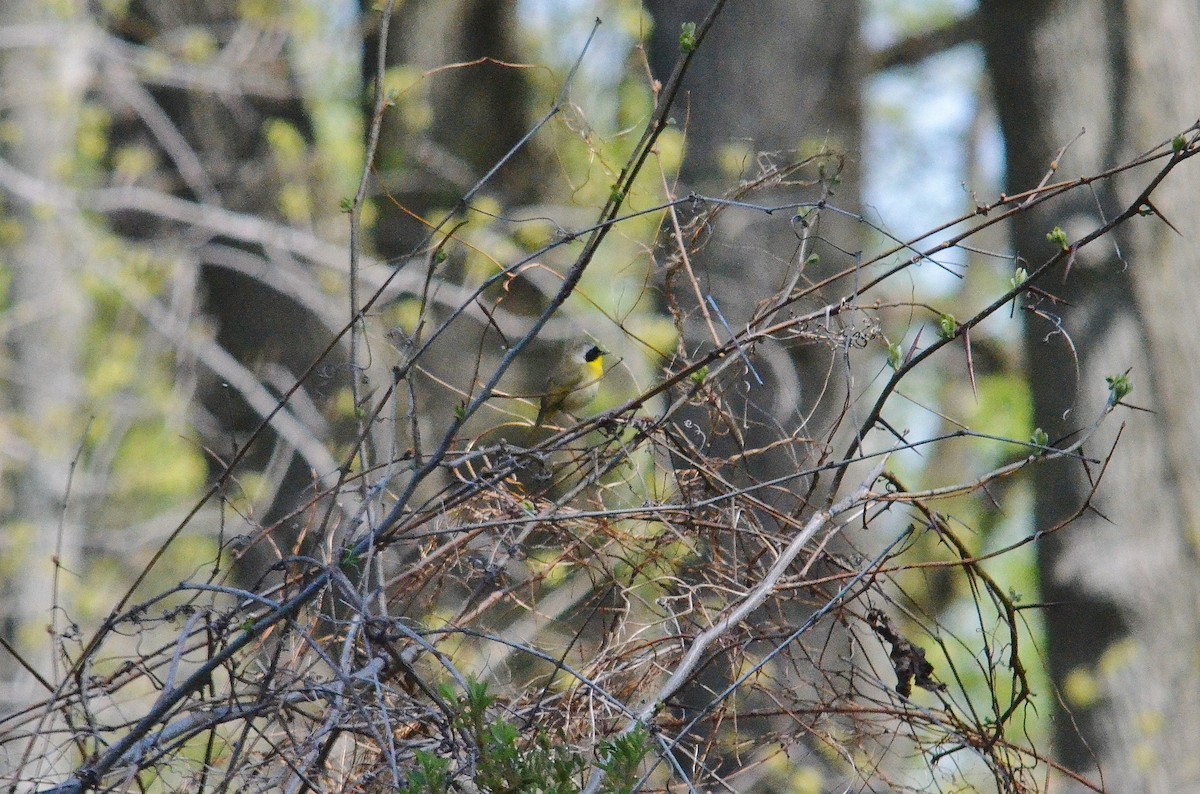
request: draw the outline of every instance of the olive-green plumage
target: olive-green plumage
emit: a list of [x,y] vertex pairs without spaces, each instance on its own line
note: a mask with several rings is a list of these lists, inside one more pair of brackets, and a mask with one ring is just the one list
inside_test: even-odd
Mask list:
[[535,429],[559,412],[571,413],[585,407],[596,397],[603,372],[602,358],[605,352],[589,341],[575,346],[562,358],[548,377],[540,401],[538,414],[534,425]]

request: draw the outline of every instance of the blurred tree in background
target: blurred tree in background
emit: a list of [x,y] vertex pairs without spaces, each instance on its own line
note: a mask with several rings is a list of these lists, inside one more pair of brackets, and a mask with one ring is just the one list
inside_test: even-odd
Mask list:
[[[1188,739],[1200,734],[1197,544],[1200,509],[1192,483],[1200,469],[1200,449],[1190,398],[1200,386],[1195,324],[1183,320],[1195,304],[1199,214],[1187,181],[1167,181],[1143,208],[1144,218],[1119,230],[1109,242],[1075,258],[1069,275],[1046,288],[1075,309],[1048,305],[1027,317],[1025,346],[1037,424],[1055,438],[1072,431],[1105,397],[1081,385],[1128,370],[1141,411],[1096,439],[1097,447],[1117,445],[1102,487],[1094,492],[1097,469],[1055,465],[1034,481],[1036,524],[1042,527],[1062,526],[1084,502],[1093,505],[1068,531],[1050,534],[1038,545],[1050,670],[1067,708],[1054,721],[1056,748],[1064,762],[1117,791],[1180,791],[1200,786],[1200,763]],[[1006,190],[1016,191],[1042,180],[1053,162],[1052,182],[1116,166],[1161,143],[1172,128],[1200,116],[1200,90],[1188,76],[1200,65],[1200,9],[1189,1],[1111,6],[1082,2],[982,3],[980,23],[1007,153]],[[1134,168],[1083,193],[1045,205],[1013,222],[1013,247],[1030,257],[1047,250],[1046,230],[1061,227],[1072,242],[1094,232],[1142,191],[1142,172]],[[1071,40],[1070,56],[1052,42]]]
[[[0,254],[4,259],[3,570],[6,574],[0,771],[15,786],[60,790],[601,791],[663,790],[816,791],[990,786],[997,790],[1184,790],[1200,777],[1185,746],[1197,717],[1188,473],[1196,466],[1186,395],[1193,392],[1184,274],[1196,225],[1184,161],[1197,152],[1191,58],[1200,21],[1183,3],[1117,9],[1077,3],[744,3],[612,0],[598,5],[470,0],[15,2],[0,6]],[[900,221],[864,201],[867,167],[909,156],[868,148],[867,81],[928,70],[959,51],[984,52],[992,81],[977,77],[959,197],[907,195]],[[607,351],[598,397],[585,411],[531,427],[547,372],[581,338]],[[995,110],[1007,154],[1003,189],[975,163]],[[909,169],[937,171],[943,148]],[[1090,55],[1065,59],[1065,38]]]

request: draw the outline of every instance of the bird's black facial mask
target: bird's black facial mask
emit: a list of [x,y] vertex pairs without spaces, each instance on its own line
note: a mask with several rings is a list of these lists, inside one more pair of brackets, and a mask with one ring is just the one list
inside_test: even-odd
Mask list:
[[605,353],[601,349],[593,345],[585,354],[585,361],[589,363],[594,361]]

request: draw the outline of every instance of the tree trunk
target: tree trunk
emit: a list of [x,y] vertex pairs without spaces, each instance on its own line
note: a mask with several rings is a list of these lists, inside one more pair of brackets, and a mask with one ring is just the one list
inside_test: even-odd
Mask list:
[[[721,196],[740,181],[756,178],[763,163],[780,165],[825,151],[845,156],[845,164],[827,201],[842,211],[858,212],[860,183],[862,57],[858,34],[860,18],[859,3],[778,2],[726,4],[684,82],[685,92],[672,116],[688,142],[676,194],[698,193]],[[796,268],[803,271],[799,286],[852,265],[860,229],[846,217],[823,212],[813,250],[819,264],[797,262],[797,231],[779,216],[738,210],[725,212],[711,235],[719,244],[707,247],[692,264],[712,295],[724,296],[718,309],[734,329],[745,326],[761,297],[774,294]],[[828,379],[839,380],[840,352],[824,344],[792,345],[786,349],[763,343],[755,351],[764,386],[748,374],[746,447],[753,448],[776,434],[776,422],[791,427],[806,418],[815,419],[800,432],[806,436],[820,433],[820,413],[838,405],[844,393]],[[702,20],[713,4],[708,0],[647,2],[655,21],[650,53],[651,69],[658,80],[665,81],[678,54],[681,25]],[[786,185],[749,194],[745,200],[762,205],[821,199],[821,186]],[[797,467],[796,450],[781,448],[773,454],[758,455],[750,464],[752,475],[763,480],[778,475],[780,467]],[[687,330],[690,345],[715,345],[720,322],[702,323],[697,319]],[[846,285],[836,284],[824,295],[813,295],[798,304],[798,311],[815,309]],[[798,173],[797,179],[818,180],[817,164]],[[696,319],[709,311],[709,306],[693,307]],[[830,173],[837,168],[830,159],[820,163]],[[842,250],[824,244],[822,240],[833,240]]]
[[[1200,644],[1200,564],[1197,559],[1200,498],[1192,486],[1200,473],[1200,435],[1194,397],[1200,390],[1195,315],[1200,228],[1189,162],[1154,194],[1155,205],[1182,233],[1178,236],[1160,219],[1147,216],[1121,228],[1114,242],[1085,248],[1068,273],[1040,285],[1073,304],[1057,310],[1075,350],[1045,320],[1027,319],[1026,348],[1037,422],[1052,439],[1092,423],[1108,396],[1104,377],[1129,372],[1135,388],[1127,400],[1153,412],[1124,412],[1121,440],[1089,512],[1065,529],[1042,539],[1039,551],[1051,672],[1070,713],[1057,714],[1054,734],[1059,759],[1115,792],[1194,791],[1199,784],[1200,683],[1194,652]],[[1195,121],[1200,103],[1200,10],[1192,0],[1114,4],[1077,0],[984,0],[982,7],[986,51],[1007,148],[1007,191],[1013,192],[1037,185],[1062,147],[1075,140],[1059,160],[1058,179],[1093,174],[1158,144]],[[1014,225],[1016,251],[1035,265],[1054,253],[1045,235],[1058,225],[1075,241],[1121,210],[1147,182],[1151,170],[1144,168],[1023,216]],[[1086,501],[1100,468],[1063,463],[1035,478],[1037,527],[1053,527]],[[1087,452],[1103,459],[1121,428],[1111,421]]]
[[[773,0],[759,3],[730,2],[724,7],[691,67],[672,118],[687,138],[677,195],[695,192],[719,197],[742,180],[758,178],[762,164],[781,166],[825,150],[846,155],[845,166],[830,203],[854,213],[859,204],[861,134],[859,12],[858,2],[821,3]],[[734,455],[745,449],[761,450],[743,462],[746,479],[761,482],[805,466],[819,447],[808,439],[822,433],[823,420],[844,396],[837,388],[825,389],[840,352],[821,345],[779,347],[765,343],[750,352],[763,383],[746,373],[746,389],[731,388],[722,396],[732,404],[731,413],[746,418],[736,438],[697,412],[698,426],[707,427],[714,440],[711,455]],[[695,321],[686,328],[688,349],[713,346],[727,334],[719,320],[713,320],[719,338],[713,339],[711,326],[698,320],[706,310],[719,311],[734,330],[744,328],[762,299],[775,293],[801,263],[796,261],[798,240],[794,229],[780,216],[737,210],[726,212],[710,231],[713,243],[693,254],[692,265],[706,292],[721,299],[718,307],[688,306]],[[679,52],[682,25],[701,22],[713,5],[711,0],[656,1],[646,3],[655,20],[649,59],[654,76],[665,83]],[[708,705],[713,693],[722,691],[737,675],[727,656],[716,654],[700,675],[676,697],[685,718]],[[821,199],[819,189],[783,185],[747,195],[745,201],[766,205]],[[806,266],[800,284],[847,266],[852,260],[819,242],[814,250],[822,264]],[[856,249],[857,228],[829,212],[820,219],[822,232],[850,252]],[[787,492],[758,492],[784,511],[800,511],[807,483],[797,483]],[[738,729],[743,736],[770,731],[770,720],[742,720]],[[780,672],[799,693],[820,676]],[[794,429],[797,443],[774,445],[781,427]],[[732,753],[719,760],[727,773],[742,766],[742,760]],[[812,296],[799,310],[813,309],[827,296]],[[790,617],[800,624],[809,612],[799,606]],[[802,178],[817,178],[816,166],[803,170]],[[685,766],[692,762],[685,751],[678,760]],[[669,261],[675,252],[664,246],[663,257]],[[844,388],[845,378],[833,377]]]
[[[115,135],[150,148],[165,167],[156,176],[175,196],[327,235],[335,201],[323,152],[315,144],[310,108],[295,65],[297,42],[289,43],[288,18],[280,6],[277,20],[257,18],[251,9],[234,0],[190,0],[178,3],[134,2],[114,24],[115,34],[139,46],[170,48],[173,42],[203,41],[215,49],[214,63],[234,63],[238,79],[220,89],[164,84],[147,86],[147,102],[156,106],[179,140],[174,142],[122,105]],[[174,308],[183,316],[198,310],[216,329],[215,343],[271,390],[282,393],[311,364],[328,340],[329,329],[311,310],[271,282],[272,271],[291,269],[315,288],[319,278],[317,267],[269,248],[215,234],[180,249],[189,266],[179,268],[173,290],[182,305]],[[255,445],[246,458],[242,470],[274,469],[255,517],[265,527],[311,496],[314,481],[329,474],[298,455],[288,440],[270,438]],[[229,385],[227,376],[199,367],[197,396],[203,416],[216,421],[196,422],[208,448],[225,455],[260,424],[263,413]],[[321,409],[349,380],[335,350],[330,361],[304,383],[296,402],[310,400]],[[134,215],[115,218],[114,229],[128,237],[172,240],[180,231],[174,222]],[[239,565],[256,579],[273,554],[257,548]],[[339,316],[349,320],[349,309],[327,281],[320,285],[330,305],[341,301]],[[255,265],[240,271],[221,262],[239,256]],[[320,437],[325,427],[309,413],[313,436]],[[180,150],[191,152],[196,167],[190,172]],[[221,473],[222,461],[211,457],[212,474]]]
[[[80,531],[66,504],[72,457],[82,441],[87,418],[81,415],[82,392],[80,361],[88,310],[78,279],[80,217],[67,213],[49,212],[14,200],[5,211],[20,224],[20,238],[0,251],[12,276],[8,316],[11,363],[5,379],[11,386],[8,407],[19,420],[9,431],[19,428],[20,442],[10,447],[19,463],[11,473],[12,515],[5,527],[5,569],[8,588],[5,631],[35,670],[52,679],[52,640],[46,633],[55,606],[71,614],[71,598],[79,572]],[[0,64],[0,83],[8,96],[7,125],[12,127],[3,155],[16,169],[49,182],[61,177],[63,167],[73,164],[81,100],[91,74],[86,38],[89,29],[80,16],[55,14],[42,0],[20,0],[0,5],[0,27],[25,25],[55,32],[46,43],[6,50]],[[33,697],[32,678],[15,666],[8,654],[1,654],[5,680],[11,682],[18,703]],[[68,571],[55,583],[55,556]]]
[[[529,95],[523,70],[502,64],[520,62],[515,3],[489,0],[417,0],[399,4],[391,20],[386,57],[389,68],[409,68],[412,81],[424,72],[425,78],[401,93],[394,110],[385,115],[376,167],[394,201],[379,202],[380,219],[374,230],[376,246],[384,256],[408,255],[429,231],[396,205],[424,214],[431,208],[452,208],[467,190],[490,170],[529,129]],[[533,185],[527,148],[501,170],[484,193],[501,196],[506,204],[530,199]],[[378,51],[377,14],[364,14],[371,26],[363,63],[365,84],[372,85],[376,78]],[[465,64],[488,59],[462,68],[444,68],[451,64]]]

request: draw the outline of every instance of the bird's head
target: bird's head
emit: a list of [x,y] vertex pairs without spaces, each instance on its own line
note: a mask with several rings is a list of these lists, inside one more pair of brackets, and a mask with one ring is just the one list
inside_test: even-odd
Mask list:
[[597,346],[589,342],[580,345],[575,354],[575,358],[586,367],[590,376],[594,378],[599,378],[603,373],[603,356],[607,353]]

